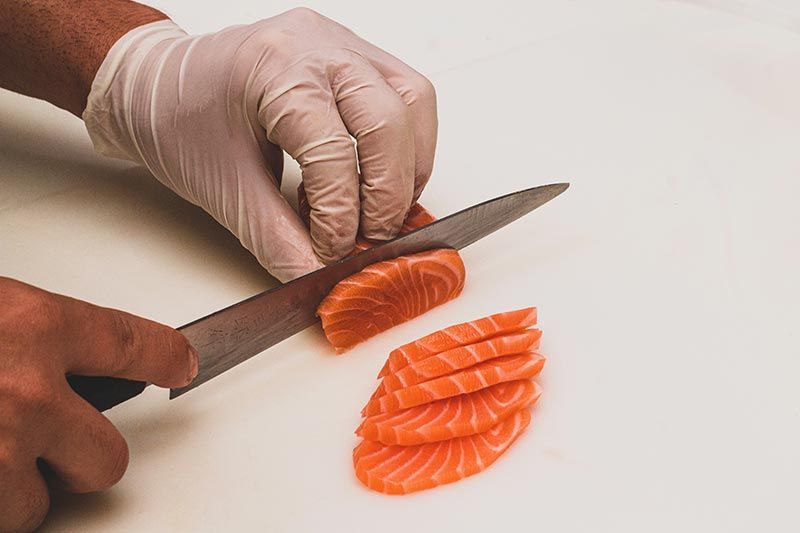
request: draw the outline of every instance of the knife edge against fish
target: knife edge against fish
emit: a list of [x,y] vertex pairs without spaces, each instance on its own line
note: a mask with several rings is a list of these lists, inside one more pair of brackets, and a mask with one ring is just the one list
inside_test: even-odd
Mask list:
[[[569,183],[558,183],[527,189],[488,200],[440,219],[393,240],[382,243],[282,285],[263,292],[178,328],[198,351],[199,369],[197,377],[186,387],[171,389],[170,400],[180,396],[317,322],[316,308],[338,282],[374,263],[436,248],[461,249],[525,215],[568,189]],[[143,392],[146,383],[116,378],[68,376],[69,383],[80,395],[101,411],[108,409]]]

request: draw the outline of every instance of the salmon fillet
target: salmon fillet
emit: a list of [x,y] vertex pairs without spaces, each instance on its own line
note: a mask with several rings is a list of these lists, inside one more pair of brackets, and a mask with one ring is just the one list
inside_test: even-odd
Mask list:
[[536,328],[513,333],[494,337],[484,341],[455,348],[413,362],[394,373],[385,375],[379,388],[383,391],[377,395],[380,396],[387,391],[397,390],[463,369],[482,362],[501,356],[517,354],[538,348],[542,332]]
[[371,265],[338,283],[321,303],[317,310],[326,336],[333,346],[340,351],[345,350],[376,334],[420,315],[432,308],[453,299],[462,292],[466,275],[464,265],[457,251],[450,249],[438,249],[396,258]]
[[496,336],[524,329],[536,324],[537,320],[537,308],[531,307],[512,311],[495,314],[487,317],[451,326],[404,345],[392,351],[378,377],[382,377],[390,373],[395,373],[412,362],[421,360],[433,355],[461,346],[478,342]]
[[535,351],[521,354],[500,357],[434,379],[397,390],[388,392],[382,396],[370,399],[363,411],[364,416],[371,416],[382,413],[387,413],[420,405],[430,402],[476,391],[498,383],[521,379],[531,378],[540,372],[544,364],[545,358]]
[[366,418],[355,432],[366,440],[376,441],[388,445],[398,445],[409,446],[466,436],[484,432],[522,408],[530,406],[537,401],[541,393],[539,386],[530,380],[517,380],[501,383],[478,391],[441,400],[398,411],[376,415]]
[[503,454],[530,423],[530,412],[524,408],[484,432],[464,437],[413,446],[388,446],[378,442],[365,440],[354,449],[353,458],[356,475],[361,482],[371,489],[388,494],[405,494],[457,481],[485,470]]

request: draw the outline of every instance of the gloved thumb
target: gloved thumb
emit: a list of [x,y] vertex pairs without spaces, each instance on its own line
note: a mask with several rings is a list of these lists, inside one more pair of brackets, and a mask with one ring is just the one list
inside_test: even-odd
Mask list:
[[[270,179],[266,177],[266,187],[261,190],[244,191],[240,201],[245,204],[238,207],[238,226],[235,232],[244,246],[253,253],[262,265],[274,276],[282,282],[287,282],[324,266],[315,254],[309,232],[297,214]],[[264,180],[257,181],[265,184]]]
[[309,231],[280,192],[275,179],[267,169],[266,165],[260,165],[260,158],[239,159],[236,168],[223,174],[217,183],[205,182],[205,187],[222,190],[207,191],[189,199],[204,209],[236,236],[240,241],[258,260],[263,267],[283,283],[323,267],[314,252]]

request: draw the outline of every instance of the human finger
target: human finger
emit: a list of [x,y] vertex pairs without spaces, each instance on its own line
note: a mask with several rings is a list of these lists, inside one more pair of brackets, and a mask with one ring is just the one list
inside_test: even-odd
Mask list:
[[434,163],[438,132],[437,100],[435,88],[429,79],[397,58],[359,37],[355,37],[359,43],[358,49],[381,74],[388,84],[397,92],[408,107],[413,128],[415,161],[415,184],[413,198],[414,203],[418,200],[432,173]]
[[332,80],[332,90],[343,121],[351,135],[356,138],[359,165],[361,176],[361,232],[367,238],[381,240],[393,238],[399,230],[411,204],[414,189],[415,159],[414,134],[410,110],[398,94],[369,62],[358,54],[351,52],[341,58],[337,73]]
[[128,464],[129,454],[127,445],[123,437],[108,419],[77,395],[66,389],[65,381],[65,389],[56,408],[57,416],[53,417],[48,430],[47,444],[42,452],[42,457],[68,491],[81,493],[103,490],[115,484],[125,472]]
[[47,486],[36,465],[36,458],[32,455],[25,461],[20,461],[20,456],[10,455],[14,452],[8,446],[0,447],[0,511],[0,531],[33,531],[41,524],[45,517],[49,507],[49,495]]
[[64,296],[59,296],[61,306],[65,372],[80,375],[117,377],[151,382],[161,387],[178,387],[187,385],[196,376],[198,368],[197,352],[180,332],[168,326],[118,310],[102,307]]
[[299,163],[310,207],[310,233],[316,254],[325,262],[337,260],[349,253],[354,248],[359,222],[359,178],[354,144],[340,116],[327,79],[327,73],[317,60],[294,66],[299,72],[284,72],[281,81],[267,88],[259,110],[259,121],[266,131],[269,141],[280,146]]

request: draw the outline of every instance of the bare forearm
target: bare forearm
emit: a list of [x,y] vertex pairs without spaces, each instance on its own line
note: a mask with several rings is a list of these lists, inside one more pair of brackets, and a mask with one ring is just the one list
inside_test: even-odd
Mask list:
[[79,116],[83,112],[92,81],[103,59],[114,42],[131,29],[150,22],[167,18],[164,14],[152,8],[127,0],[1,0],[0,5],[0,87],[48,101]]

